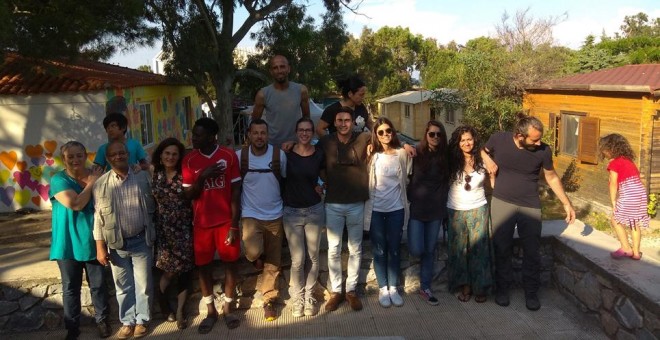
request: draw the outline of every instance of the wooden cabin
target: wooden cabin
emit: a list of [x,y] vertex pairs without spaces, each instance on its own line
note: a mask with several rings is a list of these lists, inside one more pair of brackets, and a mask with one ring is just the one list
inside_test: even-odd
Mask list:
[[636,163],[649,193],[660,193],[660,64],[645,64],[643,65],[630,65],[571,76],[546,82],[526,89],[523,99],[523,107],[526,112],[541,119],[546,127],[546,138],[552,140],[557,172],[561,175],[574,160],[578,170],[579,187],[575,194],[579,198],[609,207],[607,160],[598,160],[598,138],[611,133],[620,133],[628,139],[637,156]]

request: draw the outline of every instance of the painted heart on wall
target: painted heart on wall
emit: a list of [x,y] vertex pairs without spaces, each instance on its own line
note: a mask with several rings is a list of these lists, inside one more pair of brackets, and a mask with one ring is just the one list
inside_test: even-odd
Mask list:
[[31,158],[31,160],[32,164],[37,166],[41,166],[45,163],[46,159],[44,156],[40,156],[42,157]]
[[22,190],[16,191],[14,199],[18,204],[18,205],[22,207],[26,205],[30,200],[32,197],[32,191],[28,189],[26,189]]
[[87,157],[90,162],[93,162],[95,158],[96,154],[96,152],[88,152]]
[[53,152],[54,153],[57,147],[57,142],[53,140],[46,140],[43,145],[44,145],[45,149],[52,155],[48,157],[52,157]]
[[37,158],[42,156],[44,150],[42,146],[38,144],[39,145],[27,145],[25,148],[26,154],[31,158]]
[[15,195],[15,188],[10,186],[11,187],[0,187],[0,200],[3,204],[7,206],[11,206],[12,203]]
[[16,183],[18,183],[19,187],[22,189],[26,187],[30,189],[35,190],[37,189],[38,182],[31,179],[31,175],[29,171],[23,171],[19,172],[17,171],[13,173],[13,177]]
[[18,170],[22,172],[23,171],[26,169],[27,169],[27,162],[23,161],[18,161],[20,162],[16,162],[16,166],[18,167]]
[[42,178],[43,172],[42,167],[40,166],[33,166],[28,169],[33,179],[37,180],[38,181]]
[[15,151],[11,151],[7,152],[6,151],[2,151],[1,153],[0,151],[0,161],[8,168],[6,169],[12,170],[16,164],[18,159],[17,153]]
[[11,175],[10,171],[8,170],[2,169],[4,170],[0,170],[0,185],[4,185],[10,177]]
[[48,184],[44,185],[42,184],[38,184],[37,187],[37,191],[42,199],[46,202],[49,198],[49,191],[50,185]]
[[32,203],[36,206],[39,207],[40,207],[41,199],[41,197],[39,196],[35,196],[31,198]]

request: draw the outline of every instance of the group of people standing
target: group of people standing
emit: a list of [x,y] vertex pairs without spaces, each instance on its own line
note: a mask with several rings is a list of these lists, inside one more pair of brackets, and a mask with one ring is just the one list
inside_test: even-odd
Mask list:
[[[276,320],[282,245],[286,236],[291,256],[291,310],[294,317],[317,315],[319,307],[313,292],[318,279],[320,243],[324,226],[328,243],[329,297],[323,308],[330,313],[346,300],[353,311],[363,309],[357,287],[362,258],[362,236],[368,231],[381,307],[401,306],[405,303],[399,291],[401,238],[407,232],[409,252],[421,260],[419,296],[432,306],[439,303],[432,290],[437,239],[444,220],[448,222],[448,261],[449,289],[465,302],[473,296],[481,303],[495,290],[497,305],[508,306],[512,276],[512,243],[516,227],[524,250],[523,280],[527,309],[539,310],[541,209],[537,190],[540,171],[563,205],[567,223],[572,223],[576,214],[553,167],[551,149],[541,141],[543,126],[536,117],[521,117],[513,132],[494,133],[482,147],[476,130],[469,126],[460,126],[448,137],[442,124],[433,120],[427,123],[424,136],[417,146],[402,143],[392,122],[383,116],[372,122],[362,102],[367,86],[356,76],[341,82],[342,99],[325,110],[317,127],[310,118],[307,88],[288,80],[289,66],[284,56],[274,56],[269,63],[274,82],[257,93],[246,145],[236,151],[217,144],[218,125],[212,118],[197,119],[192,130],[193,150],[186,154],[183,144],[175,138],[164,139],[153,151],[151,168],[140,144],[126,137],[127,119],[120,113],[107,115],[103,122],[109,141],[98,150],[93,169],[86,168],[87,152],[83,145],[72,140],[60,148],[65,169],[52,177],[50,197],[53,204],[53,238],[50,259],[57,260],[62,276],[67,339],[76,339],[79,334],[80,294],[83,268],[90,286],[100,338],[110,336],[104,266],[111,266],[122,326],[116,335],[120,339],[147,335],[154,287],[151,269],[154,265],[162,271],[156,291],[162,314],[181,329],[188,326],[183,307],[191,287],[193,269],[197,268],[206,315],[197,330],[202,334],[210,332],[219,317],[213,286],[213,261],[216,256],[225,264],[224,293],[221,298],[223,320],[229,329],[241,325],[234,313],[238,277],[235,265],[241,254],[242,240],[245,258],[263,273],[258,290],[262,297],[265,320]],[[348,259],[344,283],[341,257],[344,229],[348,237]],[[172,310],[168,295],[169,286],[176,286],[176,308]],[[493,198],[489,209],[485,187],[493,186]],[[312,143],[315,132],[321,137],[317,144]],[[640,254],[637,243],[631,253]]]

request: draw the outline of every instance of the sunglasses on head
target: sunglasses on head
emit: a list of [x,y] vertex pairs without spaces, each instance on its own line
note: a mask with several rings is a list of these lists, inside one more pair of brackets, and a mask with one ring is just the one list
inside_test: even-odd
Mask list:
[[392,130],[391,128],[387,128],[383,130],[378,130],[377,133],[379,136],[383,136],[385,134],[392,134]]
[[440,138],[441,136],[440,132],[428,132],[427,135],[431,138]]
[[470,180],[471,182],[471,176],[466,174],[465,174],[464,178],[465,184],[464,188],[466,191],[470,191],[471,189]]

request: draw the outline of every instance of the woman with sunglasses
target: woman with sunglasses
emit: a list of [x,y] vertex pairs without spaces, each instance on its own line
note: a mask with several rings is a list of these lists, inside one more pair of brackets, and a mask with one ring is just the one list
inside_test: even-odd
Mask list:
[[283,223],[291,257],[290,293],[293,304],[292,311],[292,317],[312,316],[318,313],[317,301],[313,296],[313,289],[317,281],[319,268],[319,254],[321,234],[325,219],[324,207],[321,195],[323,190],[318,183],[320,173],[325,167],[325,154],[322,149],[311,144],[314,133],[314,124],[310,118],[302,117],[296,123],[297,142],[287,156],[287,168],[283,194],[284,206]]
[[[468,302],[474,293],[476,302],[481,303],[485,302],[490,288],[493,284],[491,268],[490,242],[488,222],[489,211],[484,188],[485,182],[488,178],[488,173],[485,168],[478,147],[479,141],[475,129],[469,126],[459,126],[452,134],[449,144],[449,192],[447,205],[449,217],[448,240],[448,276],[450,292],[458,292],[457,298],[463,302]],[[491,179],[491,185],[495,182]]]
[[432,119],[427,124],[424,137],[417,146],[417,155],[413,160],[412,174],[408,189],[408,198],[410,202],[410,219],[408,227],[408,244],[410,255],[421,258],[420,271],[420,289],[419,293],[422,299],[431,305],[436,305],[440,302],[434,297],[431,288],[434,266],[435,252],[441,223],[447,216],[447,210],[439,207],[445,207],[447,203],[448,183],[447,148],[447,137],[444,125]]
[[400,246],[403,229],[407,223],[409,213],[408,209],[406,187],[412,164],[406,152],[402,147],[392,123],[389,119],[382,117],[376,120],[371,138],[372,152],[367,159],[369,175],[369,198],[365,204],[364,215],[365,219],[364,223],[365,229],[369,231],[373,255],[374,269],[380,289],[379,296],[379,302],[384,308],[403,305],[403,301],[397,290],[400,268]]

